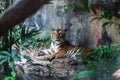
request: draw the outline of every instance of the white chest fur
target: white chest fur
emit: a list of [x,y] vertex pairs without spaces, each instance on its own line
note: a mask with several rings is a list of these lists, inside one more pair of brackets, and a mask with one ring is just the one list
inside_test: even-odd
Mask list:
[[59,49],[59,45],[55,43],[51,43],[51,49],[55,52],[57,52]]

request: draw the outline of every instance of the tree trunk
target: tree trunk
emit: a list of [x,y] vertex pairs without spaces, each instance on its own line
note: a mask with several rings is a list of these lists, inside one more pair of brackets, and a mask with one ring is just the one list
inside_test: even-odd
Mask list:
[[46,4],[51,0],[20,0],[15,3],[17,4],[15,4],[6,10],[0,18],[0,35],[6,34],[8,30],[12,28],[14,26],[22,21],[27,17],[33,14],[34,13],[41,7],[45,4]]

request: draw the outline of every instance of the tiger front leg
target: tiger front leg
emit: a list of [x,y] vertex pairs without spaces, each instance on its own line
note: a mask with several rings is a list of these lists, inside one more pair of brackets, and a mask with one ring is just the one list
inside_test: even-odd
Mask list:
[[59,51],[50,55],[40,56],[41,59],[49,59],[61,57],[65,57],[66,55],[66,51]]
[[51,59],[55,57],[53,54],[56,54],[54,53],[50,55],[38,56],[35,58],[39,60]]

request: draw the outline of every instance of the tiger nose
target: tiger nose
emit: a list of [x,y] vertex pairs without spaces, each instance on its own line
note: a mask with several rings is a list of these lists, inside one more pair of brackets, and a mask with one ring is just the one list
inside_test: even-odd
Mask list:
[[58,35],[56,35],[56,40],[59,40],[60,38],[60,36]]

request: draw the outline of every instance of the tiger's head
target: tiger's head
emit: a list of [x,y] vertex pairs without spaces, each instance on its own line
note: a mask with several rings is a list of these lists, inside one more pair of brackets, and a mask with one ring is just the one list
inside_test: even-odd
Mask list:
[[52,29],[51,36],[51,40],[56,43],[58,44],[63,42],[67,39],[65,39],[65,34],[67,30],[65,29]]

